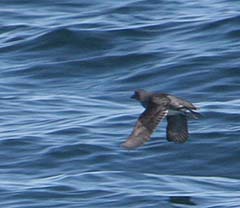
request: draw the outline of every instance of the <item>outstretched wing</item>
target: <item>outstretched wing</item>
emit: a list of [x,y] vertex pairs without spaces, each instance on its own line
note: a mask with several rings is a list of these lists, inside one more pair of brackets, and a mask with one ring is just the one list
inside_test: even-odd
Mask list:
[[167,123],[168,121],[167,130],[167,139],[168,141],[172,141],[176,143],[183,143],[187,141],[188,137],[188,130],[187,119],[186,115],[180,114],[176,114],[178,115],[167,116]]
[[122,146],[128,149],[133,149],[143,145],[146,142],[150,140],[150,136],[154,131],[157,126],[167,114],[168,112],[168,103],[169,105],[168,99],[163,98],[159,98],[153,97],[149,103],[146,109],[140,116],[130,136],[129,137],[126,142],[124,142]]

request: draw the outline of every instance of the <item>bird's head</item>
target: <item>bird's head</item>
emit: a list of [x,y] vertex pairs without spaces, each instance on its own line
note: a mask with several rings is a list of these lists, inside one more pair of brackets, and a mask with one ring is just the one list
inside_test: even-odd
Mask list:
[[152,93],[149,93],[144,90],[140,89],[141,90],[136,90],[132,96],[130,97],[133,99],[135,99],[141,102],[148,102],[149,98],[151,94]]

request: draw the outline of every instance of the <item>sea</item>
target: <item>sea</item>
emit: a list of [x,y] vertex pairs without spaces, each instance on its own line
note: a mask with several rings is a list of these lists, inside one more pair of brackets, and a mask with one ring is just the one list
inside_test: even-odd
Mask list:
[[[236,0],[124,0],[118,1],[104,0],[0,0],[0,199],[0,208],[190,208],[240,208],[240,2]],[[184,144],[175,144],[166,140],[166,119],[161,123],[148,142],[143,146],[134,150],[126,150],[120,145],[127,139],[144,109],[137,101],[130,98],[136,89],[143,89],[147,91],[169,93],[193,102],[198,108],[203,117],[189,120],[190,139]]]

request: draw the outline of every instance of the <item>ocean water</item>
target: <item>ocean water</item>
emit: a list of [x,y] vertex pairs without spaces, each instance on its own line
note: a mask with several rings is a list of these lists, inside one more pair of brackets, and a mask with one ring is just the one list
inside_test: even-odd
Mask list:
[[[240,68],[240,5],[238,1],[220,0],[183,1],[177,0],[132,0],[114,1],[43,0],[39,1],[25,0],[0,0],[0,7],[0,181],[0,206],[6,208],[43,208],[113,207],[146,208],[159,207],[240,208],[240,202]],[[166,122],[162,123],[158,129],[152,136],[152,140],[139,149],[131,151],[124,150],[120,145],[126,140],[143,108],[135,101],[130,98],[134,90],[139,88],[151,91],[167,92],[185,98],[200,107],[203,118],[189,121],[190,137],[186,144],[176,144],[168,142],[165,137]]]

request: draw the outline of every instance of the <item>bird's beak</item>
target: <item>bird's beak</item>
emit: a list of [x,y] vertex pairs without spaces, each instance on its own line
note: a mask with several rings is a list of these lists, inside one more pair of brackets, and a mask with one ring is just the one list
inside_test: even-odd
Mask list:
[[131,99],[136,99],[136,95],[134,93],[131,97]]

